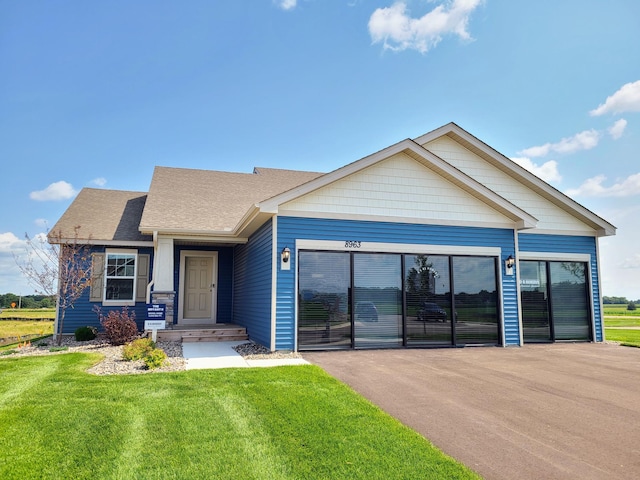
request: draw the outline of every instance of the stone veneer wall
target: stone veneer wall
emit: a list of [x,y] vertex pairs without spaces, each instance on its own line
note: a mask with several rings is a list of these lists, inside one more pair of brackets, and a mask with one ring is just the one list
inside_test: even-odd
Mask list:
[[175,297],[176,293],[175,291],[152,291],[151,294],[151,304],[164,304],[166,309],[166,314],[165,318],[166,326],[170,328],[173,325],[174,321]]

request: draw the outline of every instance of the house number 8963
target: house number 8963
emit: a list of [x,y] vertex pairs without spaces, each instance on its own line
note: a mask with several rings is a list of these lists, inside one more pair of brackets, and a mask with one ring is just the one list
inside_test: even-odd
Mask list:
[[345,241],[345,248],[361,248],[361,241]]

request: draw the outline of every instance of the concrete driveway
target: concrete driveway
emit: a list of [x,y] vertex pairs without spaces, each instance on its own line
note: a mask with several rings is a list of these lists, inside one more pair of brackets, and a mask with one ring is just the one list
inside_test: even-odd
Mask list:
[[365,397],[430,440],[443,451],[489,479],[640,479],[640,349],[607,344],[584,344],[531,345],[520,348],[496,348],[369,350],[304,353],[303,357],[346,383]]

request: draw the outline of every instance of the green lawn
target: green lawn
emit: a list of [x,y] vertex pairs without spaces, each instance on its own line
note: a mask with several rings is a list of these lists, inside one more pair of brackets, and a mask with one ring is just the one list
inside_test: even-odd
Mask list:
[[640,330],[624,329],[605,329],[605,336],[606,340],[620,342],[624,345],[640,347]]
[[204,370],[140,375],[98,377],[83,372],[97,360],[99,356],[75,353],[46,357],[0,358],[0,479],[46,478],[137,479],[181,478],[260,479],[428,479],[479,478],[465,467],[442,454],[421,437],[315,366],[243,369]]
[[[640,347],[640,330],[636,329],[610,328],[608,327],[640,327],[640,316],[634,315],[633,314],[638,311],[628,312],[628,315],[623,318],[611,318],[606,315],[613,315],[616,317],[622,316],[622,314],[614,310],[614,313],[606,313],[608,310],[605,305],[605,317],[604,321],[605,325],[605,339],[620,342],[625,345]],[[621,312],[623,306],[618,306]],[[625,305],[623,309],[627,309]]]

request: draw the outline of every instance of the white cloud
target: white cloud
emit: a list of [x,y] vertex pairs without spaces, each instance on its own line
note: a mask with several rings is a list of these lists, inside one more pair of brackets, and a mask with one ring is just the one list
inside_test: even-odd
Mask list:
[[620,138],[623,134],[628,122],[624,119],[621,119],[617,121],[608,129],[608,132],[614,140],[616,140]]
[[36,289],[31,285],[19,269],[17,261],[24,260],[29,253],[27,246],[26,239],[17,237],[14,233],[10,232],[0,233],[0,293],[31,294],[35,293]]
[[640,80],[635,82],[625,84],[617,91],[606,99],[604,103],[600,105],[595,109],[589,112],[591,116],[599,116],[608,113],[637,112],[640,111]]
[[558,170],[558,163],[554,160],[550,160],[541,165],[533,163],[530,158],[524,157],[516,157],[510,159],[538,177],[547,182],[560,182],[562,178]]
[[603,182],[607,179],[605,175],[599,175],[586,180],[581,186],[576,189],[567,190],[565,193],[570,196],[599,197],[627,197],[640,194],[640,173],[632,175],[625,179],[609,187],[603,186]]
[[276,5],[280,8],[286,11],[286,10],[290,10],[295,8],[297,4],[297,0],[277,0],[279,1],[275,1]]
[[25,244],[25,241],[20,239],[16,235],[11,232],[7,232],[5,233],[0,233],[0,252],[4,253],[8,252],[12,252],[19,248],[23,248]]
[[106,178],[102,177],[99,177],[92,180],[91,183],[96,185],[100,187],[104,186],[107,182]]
[[640,269],[640,254],[634,254],[633,256],[627,257],[621,262],[617,265],[621,268],[626,269]]
[[441,41],[443,36],[449,34],[456,35],[464,40],[472,40],[467,28],[470,16],[477,7],[482,4],[484,0],[450,0],[441,4],[420,18],[412,18],[407,11],[406,3],[398,1],[389,7],[376,9],[370,17],[368,27],[373,44],[383,42],[384,48],[399,51],[410,49],[414,49],[424,53],[434,47]]
[[583,150],[588,150],[597,146],[600,138],[600,133],[592,128],[579,133],[571,137],[566,137],[555,143],[547,143],[543,145],[531,147],[523,150],[518,153],[527,157],[540,157],[545,156],[552,152],[556,153],[565,154],[574,153]]
[[49,185],[48,187],[43,190],[31,192],[29,197],[33,200],[41,201],[62,200],[69,199],[76,195],[76,190],[74,190],[72,185],[65,181],[59,181]]
[[34,224],[40,228],[47,229],[48,227],[48,222],[47,220],[42,218],[39,218],[34,220]]

